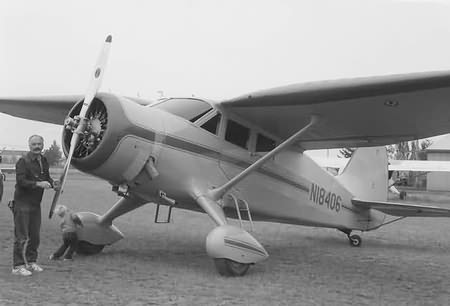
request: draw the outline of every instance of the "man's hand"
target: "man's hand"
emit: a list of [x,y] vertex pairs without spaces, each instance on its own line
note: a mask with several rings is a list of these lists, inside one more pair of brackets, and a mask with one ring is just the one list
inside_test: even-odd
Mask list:
[[51,184],[47,181],[38,181],[40,182],[36,182],[36,186],[43,189],[48,189],[52,188]]
[[60,181],[58,180],[54,180],[53,183],[53,188],[55,191],[59,191],[61,187]]

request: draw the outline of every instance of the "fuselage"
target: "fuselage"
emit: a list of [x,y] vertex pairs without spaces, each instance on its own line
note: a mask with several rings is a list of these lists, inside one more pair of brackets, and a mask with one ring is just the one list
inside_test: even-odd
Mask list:
[[[176,202],[176,207],[202,212],[195,199],[213,188],[221,186],[276,146],[281,140],[233,114],[227,112],[211,102],[197,99],[169,99],[151,106],[139,105],[128,99],[102,93],[96,98],[104,103],[108,112],[108,123],[102,142],[88,157],[74,159],[74,165],[82,170],[107,180],[113,185],[125,185],[129,187],[129,192],[149,202],[169,204],[159,197],[161,191]],[[319,166],[298,148],[293,147],[278,154],[228,192],[236,198],[247,202],[254,220],[269,221],[314,226],[348,229],[370,230],[379,226],[384,219],[384,215],[369,211],[358,210],[350,203],[354,195],[331,174]],[[234,202],[227,200],[227,194],[220,203],[229,217],[237,217]],[[150,158],[154,163],[160,175],[151,178],[144,167]]]

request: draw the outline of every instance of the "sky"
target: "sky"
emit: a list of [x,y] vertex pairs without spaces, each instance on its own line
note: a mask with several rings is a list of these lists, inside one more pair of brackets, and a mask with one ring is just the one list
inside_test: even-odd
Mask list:
[[[153,99],[159,97],[161,91],[167,96],[194,96],[220,100],[262,89],[296,83],[322,80],[450,69],[450,1],[362,0],[266,1],[262,0],[190,1],[183,0],[140,1],[136,0],[120,1],[84,1],[42,0],[38,1],[0,0],[0,97],[63,94],[84,94],[92,70],[105,37],[109,34],[113,35],[112,47],[101,91]],[[0,148],[26,149],[28,135],[39,133],[46,139],[46,148],[54,140],[60,143],[62,126],[34,122],[0,114]]]

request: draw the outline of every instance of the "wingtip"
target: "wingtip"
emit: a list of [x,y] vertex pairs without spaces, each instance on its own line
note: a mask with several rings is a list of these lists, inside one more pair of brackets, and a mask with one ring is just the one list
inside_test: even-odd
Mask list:
[[112,41],[112,35],[108,35],[105,42],[111,43]]

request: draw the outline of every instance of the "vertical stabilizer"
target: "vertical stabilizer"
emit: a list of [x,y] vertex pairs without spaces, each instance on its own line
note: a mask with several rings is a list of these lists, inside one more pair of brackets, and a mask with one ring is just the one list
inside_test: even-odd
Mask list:
[[388,164],[387,153],[385,147],[371,147],[369,148],[359,148],[354,152],[352,157],[342,172],[337,178],[356,198],[375,201],[387,201],[388,175]]

